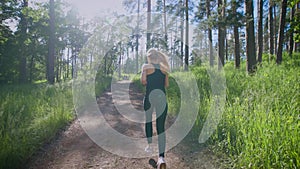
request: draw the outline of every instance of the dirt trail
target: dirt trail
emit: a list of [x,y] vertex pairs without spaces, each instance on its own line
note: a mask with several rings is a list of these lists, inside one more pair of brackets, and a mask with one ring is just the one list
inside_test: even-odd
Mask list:
[[[45,146],[32,157],[24,167],[24,168],[37,169],[81,169],[89,168],[96,169],[149,169],[154,168],[153,164],[153,159],[156,160],[157,156],[150,158],[145,158],[137,159],[121,157],[104,150],[91,140],[80,126],[80,121],[77,119],[68,126],[65,131],[58,134],[57,138],[47,145]],[[195,141],[188,141],[188,139],[184,139],[179,145],[166,152],[167,169],[206,169],[221,168],[218,164],[216,156],[206,148],[201,146]],[[108,123],[116,130],[121,133],[129,136],[145,138],[144,124],[132,123],[120,115],[114,106],[110,91],[105,91],[101,96],[98,102],[100,109]],[[142,105],[143,93],[138,90],[132,83],[129,90],[131,103],[137,110],[142,110]],[[168,116],[166,128],[172,124],[173,119]]]

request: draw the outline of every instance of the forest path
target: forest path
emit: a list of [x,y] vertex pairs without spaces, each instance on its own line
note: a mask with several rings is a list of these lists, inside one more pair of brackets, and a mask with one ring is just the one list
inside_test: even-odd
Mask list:
[[[146,158],[132,158],[122,157],[111,153],[103,149],[91,140],[82,128],[80,124],[80,120],[76,119],[50,143],[46,145],[31,158],[23,168],[38,169],[83,169],[87,168],[98,169],[149,169],[154,168],[152,164],[153,160],[157,160],[157,156]],[[209,149],[198,144],[196,140],[192,141],[189,139],[184,139],[183,141],[173,148],[166,152],[166,161],[168,169],[206,169],[221,168],[218,163],[218,159]],[[114,105],[115,100],[112,99],[112,94],[110,90],[106,90],[100,97],[98,104],[100,109],[108,123],[117,131],[125,135],[135,137],[145,138],[144,129],[144,124],[140,123],[132,123],[127,119],[120,115]],[[129,86],[129,102],[138,110],[143,110],[143,94],[135,85],[130,83]],[[166,124],[166,128],[172,124],[173,119],[168,116]],[[125,81],[127,84],[129,81]]]

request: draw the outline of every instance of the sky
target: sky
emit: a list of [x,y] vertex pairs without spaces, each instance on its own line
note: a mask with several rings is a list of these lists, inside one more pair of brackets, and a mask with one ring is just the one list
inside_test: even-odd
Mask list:
[[[126,13],[126,12],[122,5],[123,0],[62,0],[66,2],[67,2],[72,5],[73,5],[77,8],[80,15],[88,19],[91,19],[96,16],[100,16],[108,13],[109,12],[119,12],[117,13],[122,14]],[[14,31],[16,30],[16,26],[17,22],[12,19],[13,20],[9,20],[5,21],[5,24],[9,25],[10,29]],[[30,6],[36,2],[47,2],[50,0],[29,0],[29,4]]]
[[77,9],[78,7],[79,14],[85,17],[90,18],[100,15],[109,11],[112,12],[124,13],[125,11],[122,6],[122,1],[124,0],[64,0],[71,4],[73,4]]
[[[70,4],[75,6],[78,10],[80,15],[86,18],[92,18],[96,16],[103,15],[103,13],[112,12],[117,12],[121,14],[126,12],[124,8],[123,10],[122,1],[124,0],[62,0]],[[47,2],[50,0],[29,0],[29,2]]]

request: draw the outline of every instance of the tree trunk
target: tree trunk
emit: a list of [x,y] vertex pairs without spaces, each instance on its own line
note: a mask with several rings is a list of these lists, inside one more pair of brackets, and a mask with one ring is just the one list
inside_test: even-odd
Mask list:
[[138,0],[138,13],[137,20],[136,35],[136,73],[140,72],[139,71],[138,57],[139,53],[138,54],[139,50],[139,28],[140,12],[140,0]]
[[[146,40],[146,50],[147,52],[150,48],[151,40],[151,31],[150,33],[151,27],[150,29],[151,25],[151,0],[148,0],[147,3],[147,33],[146,37],[147,35]],[[147,63],[147,58],[146,61]]]
[[270,55],[274,55],[274,31],[273,26],[274,28],[273,23],[274,23],[273,18],[273,0],[269,0],[269,43]]
[[24,8],[28,8],[28,0],[23,0],[23,6],[22,8],[24,9],[21,13],[20,30],[20,49],[19,47],[20,52],[20,56],[19,71],[19,81],[20,83],[24,83],[28,82],[27,75],[27,51],[28,51],[26,47],[25,42],[27,38],[27,30],[28,26],[27,19],[27,14],[23,12],[26,11],[28,11]]
[[227,7],[226,0],[223,0],[222,9],[222,16],[220,16],[224,19],[222,19],[224,24],[223,27],[222,33],[223,35],[223,49],[224,47],[223,51],[224,49],[223,59],[222,68],[225,64],[225,61],[227,57],[228,59],[227,46],[227,30],[225,18],[226,8],[225,9],[226,5]]
[[229,45],[228,44],[227,32],[227,28],[226,27],[224,33],[225,31],[225,63],[229,60],[228,55],[228,51],[229,53],[228,49]]
[[181,0],[179,2],[180,6],[181,4],[180,13],[180,31],[181,39],[180,43],[181,41],[180,46],[180,66],[183,67],[183,63],[184,49],[184,41],[183,43],[184,39],[183,41],[184,35],[184,12],[183,8],[184,6],[184,2]]
[[121,73],[122,69],[121,71],[122,65],[121,67],[122,63],[122,44],[120,41],[119,47],[120,47],[119,51],[120,49],[118,64],[119,69],[118,70],[118,74],[120,80],[121,77]]
[[72,75],[72,79],[75,78],[77,78],[77,68],[76,70],[77,62],[77,49],[76,45],[72,45],[72,50],[71,54],[72,56],[71,55],[72,65],[72,73],[71,71]]
[[[298,50],[299,46],[298,48],[299,42],[296,42],[295,40],[294,44],[294,48],[293,46],[294,52],[298,52]],[[300,3],[299,1],[296,5],[296,12],[298,13],[300,10]],[[296,15],[299,16],[299,14]]]
[[47,64],[47,77],[48,83],[53,84],[54,84],[55,80],[54,68],[55,56],[55,22],[54,5],[54,0],[50,0],[50,9],[49,14],[50,18],[49,25],[50,29],[49,36],[49,40]]
[[234,49],[235,57],[235,66],[236,68],[240,68],[240,47],[239,36],[239,32],[238,28],[239,30],[238,26],[235,25],[234,28],[234,33],[235,45]]
[[[294,38],[293,40],[294,36],[294,31],[292,27],[290,30],[289,45],[289,56],[292,57],[292,55],[294,48]],[[291,6],[290,19],[290,23],[291,21],[290,25],[292,23],[294,18],[295,12],[295,6],[293,6],[292,8]]]
[[276,61],[277,64],[281,64],[282,60],[283,45],[284,39],[285,20],[287,7],[287,0],[282,0],[282,5],[280,19],[280,24],[279,31],[278,35],[279,33],[278,42],[278,47]]
[[[235,41],[234,50],[235,62],[235,66],[236,68],[240,68],[240,49],[239,34],[239,28],[237,23],[235,23],[234,26],[234,37]],[[233,1],[232,8],[233,8],[234,16],[236,16],[237,10],[237,2],[235,1]],[[235,22],[237,22],[237,17],[236,20]]]
[[33,79],[34,66],[34,62],[35,54],[32,54],[30,61],[29,70],[29,82],[32,83]]
[[223,0],[218,0],[218,9],[219,7],[218,16],[219,20],[218,31],[218,46],[219,48],[218,53],[219,57],[218,68],[220,69],[224,66],[224,62],[225,46],[225,33],[224,28],[225,30],[225,26],[226,25],[222,24],[223,20],[223,17],[225,13],[224,3]]
[[189,16],[188,9],[189,11],[188,6],[188,0],[185,0],[185,23],[186,27],[185,32],[186,30],[185,35],[185,59],[184,70],[187,71],[188,71],[189,59],[189,19],[188,14]]
[[164,0],[163,3],[163,8],[164,22],[164,37],[165,43],[164,41],[165,45],[165,49],[167,52],[168,48],[168,38],[167,29],[167,25],[166,10],[166,0]]
[[[209,58],[210,66],[213,66],[214,64],[213,50],[212,41],[212,29],[210,25],[208,27],[208,39],[209,43],[208,41],[209,45]],[[210,5],[210,0],[206,0],[206,9],[207,19],[211,18],[210,17],[211,10],[209,9],[211,8]]]
[[55,74],[56,72],[56,81],[59,82],[60,82],[60,66],[61,62],[60,61],[60,57],[56,57],[56,62],[54,63],[56,63],[55,67],[56,69]]
[[69,77],[69,71],[70,73],[69,69],[70,65],[69,67],[70,57],[70,47],[68,47],[67,50],[67,58],[66,67],[67,65],[66,70],[67,68],[66,73],[66,79],[70,78]]
[[258,0],[258,36],[257,34],[258,42],[258,54],[257,59],[260,64],[262,61],[263,45],[263,0]]
[[250,73],[254,72],[255,70],[256,61],[255,42],[254,28],[254,24],[253,7],[253,0],[245,0],[246,12],[245,11],[246,17],[246,48],[247,66],[247,71]]
[[274,20],[273,18],[274,24],[273,22],[274,27],[273,25],[274,31],[273,29],[274,35],[274,54],[278,53],[277,52],[277,47],[278,49],[277,42],[277,28],[276,30],[277,26],[277,23],[276,25],[277,20],[276,5],[274,2],[273,8]]

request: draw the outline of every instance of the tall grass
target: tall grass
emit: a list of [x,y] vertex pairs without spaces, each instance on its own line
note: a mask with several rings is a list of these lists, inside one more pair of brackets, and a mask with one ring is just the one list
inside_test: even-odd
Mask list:
[[66,84],[52,86],[44,84],[37,84],[35,85],[11,85],[1,86],[0,91],[0,168],[18,168],[27,159],[43,144],[51,139],[56,134],[58,130],[64,126],[74,118],[71,86]]
[[283,65],[279,66],[274,64],[263,64],[254,75],[247,75],[244,71],[236,70],[231,66],[225,67],[228,91],[228,98],[227,103],[222,121],[219,125],[218,130],[213,138],[217,145],[235,161],[232,167],[241,168],[300,168],[300,119],[299,115],[300,105],[300,67]]
[[[264,63],[258,68],[256,73],[250,75],[246,73],[244,63],[242,69],[235,69],[233,63],[227,63],[225,68],[227,92],[226,104],[222,118],[215,133],[208,142],[217,150],[223,153],[230,158],[230,162],[226,167],[233,168],[300,168],[300,66],[299,57],[295,56],[294,59],[289,59],[286,55],[285,62],[281,66],[268,63]],[[213,101],[209,84],[210,78],[208,77],[204,67],[194,67],[192,70],[195,74],[198,80],[199,91],[204,96],[201,100],[201,104],[196,125],[191,133],[200,133],[204,122],[210,108],[210,103]]]

